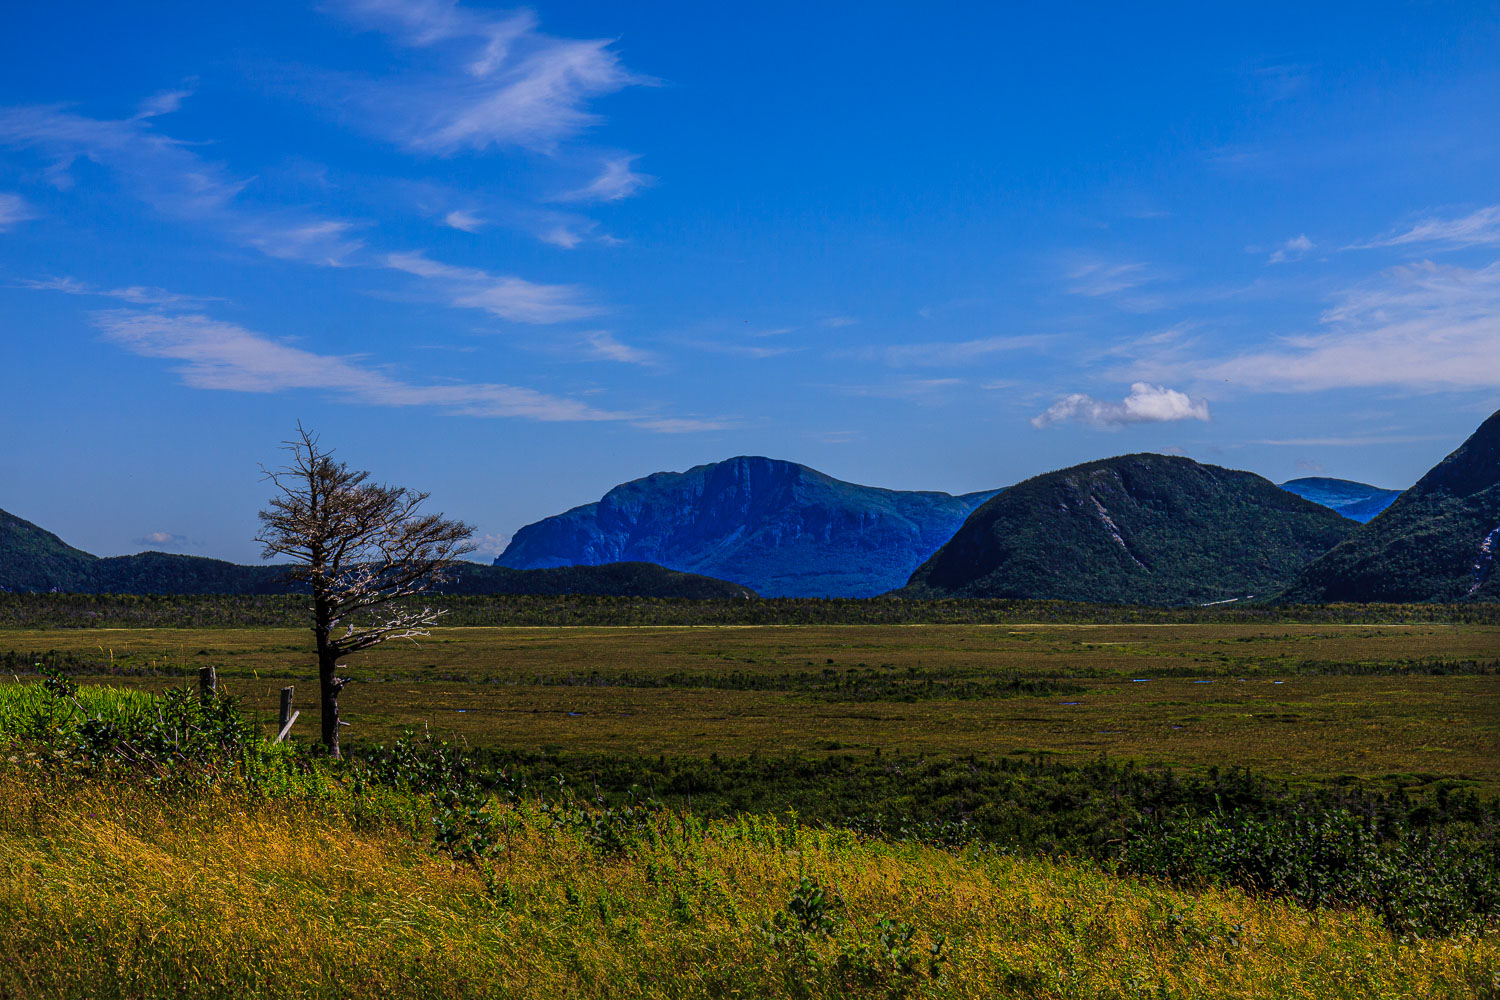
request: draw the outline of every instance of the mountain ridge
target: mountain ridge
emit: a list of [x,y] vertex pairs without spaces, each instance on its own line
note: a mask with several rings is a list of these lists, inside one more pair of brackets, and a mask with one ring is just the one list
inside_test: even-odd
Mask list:
[[659,472],[615,486],[599,499],[520,528],[495,563],[517,569],[641,559],[676,569],[738,581],[769,597],[873,596],[903,584],[912,569],[945,541],[970,512],[997,491],[984,491],[956,496],[936,491],[903,491],[848,483],[801,464],[759,456],[738,456],[676,472]]
[[1299,602],[1351,601],[1355,602],[1500,601],[1500,576],[1494,565],[1500,541],[1500,413],[1493,413],[1460,445],[1382,512],[1324,555],[1306,565],[1279,598]]
[[1304,564],[1342,539],[1357,525],[1332,510],[1283,489],[1253,473],[1202,464],[1183,457],[1138,453],[1089,462],[1037,476],[1009,488],[980,506],[946,544],[916,570],[899,595],[917,597],[1046,598],[1114,603],[1183,604],[1245,599],[1280,590]]

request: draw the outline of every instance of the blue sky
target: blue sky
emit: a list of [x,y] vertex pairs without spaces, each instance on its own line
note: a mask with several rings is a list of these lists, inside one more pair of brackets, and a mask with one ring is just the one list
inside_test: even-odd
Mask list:
[[1500,406],[1500,24],[1493,4],[1092,6],[573,4],[514,9],[428,0],[337,0],[323,4],[43,4],[8,10],[0,37],[0,349],[8,433],[0,451],[0,505],[102,555],[156,548],[254,561],[254,513],[269,495],[257,472],[300,419],[377,478],[432,491],[434,507],[478,524],[490,554],[521,524],[595,498],[618,481],[749,452],[796,460],[857,483],[958,492],[997,487],[1067,464],[1130,451],[1169,451],[1282,479],[1321,474],[1405,487]]

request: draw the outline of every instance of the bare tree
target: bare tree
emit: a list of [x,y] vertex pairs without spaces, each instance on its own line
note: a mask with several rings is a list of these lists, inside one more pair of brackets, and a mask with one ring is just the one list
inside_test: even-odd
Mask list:
[[474,529],[471,525],[418,511],[430,494],[367,482],[369,472],[351,470],[320,447],[317,435],[298,424],[298,439],[284,443],[294,461],[277,471],[261,469],[281,492],[259,514],[261,529],[255,539],[264,545],[263,558],[286,556],[295,561],[288,577],[309,584],[319,669],[323,742],[333,756],[340,756],[338,698],[348,679],[336,676],[340,658],[391,639],[425,636],[444,612],[412,607],[403,601],[427,592],[444,579],[455,558],[474,550],[467,541]]

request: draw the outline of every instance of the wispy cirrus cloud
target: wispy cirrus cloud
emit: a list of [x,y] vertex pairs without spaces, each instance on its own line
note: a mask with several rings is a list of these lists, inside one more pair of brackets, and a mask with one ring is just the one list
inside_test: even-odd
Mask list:
[[620,155],[605,160],[599,174],[589,183],[579,188],[559,194],[554,200],[583,202],[592,201],[605,202],[621,200],[634,194],[637,190],[651,182],[652,178],[634,171],[631,164],[640,157],[634,155]]
[[1065,274],[1070,283],[1067,289],[1073,294],[1094,297],[1111,296],[1140,286],[1155,280],[1157,275],[1150,266],[1142,262],[1115,262],[1103,260],[1087,260],[1074,264]]
[[472,211],[463,209],[457,209],[447,213],[444,217],[444,223],[451,228],[470,233],[478,233],[485,225],[485,220]]
[[1305,234],[1301,234],[1287,240],[1275,248],[1268,256],[1267,262],[1272,264],[1286,262],[1300,259],[1315,249],[1316,244]]
[[600,330],[585,334],[585,358],[645,366],[653,366],[659,363],[658,358],[651,352],[623,343],[612,332]]
[[868,360],[880,360],[893,367],[937,367],[969,364],[993,355],[1034,349],[1048,343],[1052,338],[1047,335],[1020,335],[1016,336],[1000,336],[962,341],[917,343],[872,347],[846,353],[850,356]]
[[481,269],[451,265],[430,259],[420,252],[386,254],[383,262],[386,267],[429,280],[439,287],[450,304],[457,307],[480,309],[505,320],[533,324],[549,324],[591,317],[604,311],[601,307],[584,302],[582,290],[574,285],[536,283],[514,276],[492,274]]
[[1431,245],[1447,248],[1463,248],[1481,246],[1500,246],[1500,205],[1489,205],[1467,215],[1455,218],[1430,217],[1419,221],[1408,228],[1395,230],[1368,242],[1354,245],[1347,249],[1367,249],[1414,245]]
[[357,358],[317,353],[202,314],[173,315],[127,310],[97,312],[94,319],[106,339],[138,355],[177,362],[173,369],[185,384],[195,388],[238,392],[273,393],[291,390],[317,390],[349,402],[389,407],[430,407],[453,413],[481,417],[512,417],[543,421],[631,421],[634,415],[601,409],[578,401],[506,384],[462,382],[417,383],[390,374]]
[[[1366,435],[1360,436],[1311,437],[1286,439],[1262,439],[1249,442],[1253,444],[1272,446],[1342,447],[1354,447],[1414,443],[1448,439],[1446,435]],[[1322,466],[1310,461],[1299,459],[1296,464],[1300,471],[1323,471]]]
[[884,399],[897,399],[922,404],[936,404],[949,401],[953,390],[965,384],[964,378],[944,378],[906,379],[870,384],[851,384],[822,386],[845,395]]
[[1041,414],[1031,419],[1032,426],[1043,428],[1069,422],[1081,423],[1101,429],[1114,430],[1133,424],[1170,422],[1188,420],[1208,421],[1210,417],[1206,401],[1193,399],[1181,391],[1144,382],[1132,384],[1130,394],[1118,402],[1099,400],[1085,394],[1075,393],[1062,397]]
[[608,39],[559,39],[539,32],[537,18],[530,10],[501,14],[473,9],[449,0],[339,0],[329,8],[357,26],[386,33],[405,47],[436,51],[435,65],[426,73],[409,73],[383,80],[346,80],[343,85],[369,127],[411,150],[445,155],[509,145],[548,153],[598,120],[587,106],[592,99],[655,81],[626,69]]
[[1307,392],[1341,388],[1386,387],[1416,391],[1448,389],[1491,389],[1500,387],[1500,261],[1478,269],[1444,266],[1427,261],[1389,269],[1372,281],[1347,291],[1319,318],[1326,332],[1281,337],[1266,349],[1220,359],[1179,360],[1141,365],[1143,373],[1167,370],[1179,375],[1262,391]]
[[175,293],[162,288],[147,286],[129,286],[117,288],[99,288],[72,277],[65,276],[42,279],[23,279],[15,283],[19,287],[41,291],[49,291],[78,296],[111,298],[137,305],[150,306],[189,307],[223,300],[218,298]]
[[167,218],[216,228],[232,241],[259,249],[270,256],[322,264],[340,264],[363,246],[352,234],[358,224],[292,208],[252,209],[242,203],[241,196],[253,180],[234,177],[223,165],[203,159],[190,145],[156,131],[155,118],[174,109],[185,95],[174,92],[173,100],[148,100],[142,113],[122,120],[89,118],[58,104],[0,108],[0,146],[33,149],[52,161],[52,181],[66,188],[69,166],[83,158],[115,171],[131,194]]
[[5,192],[0,192],[0,232],[4,232],[18,223],[35,218],[35,214],[25,199],[18,194]]

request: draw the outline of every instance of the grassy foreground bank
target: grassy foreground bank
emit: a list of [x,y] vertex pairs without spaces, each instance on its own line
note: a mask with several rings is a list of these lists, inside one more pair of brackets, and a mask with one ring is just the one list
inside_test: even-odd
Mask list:
[[707,825],[665,813],[626,851],[605,857],[582,831],[559,829],[536,810],[514,806],[499,813],[500,852],[483,865],[457,863],[428,851],[424,836],[392,818],[363,817],[333,796],[266,800],[223,789],[170,793],[137,785],[107,785],[14,764],[0,778],[0,997],[52,997],[712,997],[716,996],[1151,997],[1500,997],[1500,951],[1493,933],[1401,942],[1365,914],[1309,911],[1224,890],[1189,894],[1075,865],[877,841],[752,817]]
[[408,741],[335,767],[296,747],[268,745],[225,698],[205,706],[183,691],[161,696],[76,685],[56,673],[38,684],[0,685],[0,997],[1025,997],[1029,998],[1500,997],[1500,936],[1492,919],[1465,920],[1452,933],[1399,934],[1366,909],[1315,909],[1222,887],[1175,888],[1155,878],[1119,876],[1088,860],[1022,858],[983,844],[947,848],[744,813],[712,821],[639,801],[602,806],[569,794],[542,795],[480,774],[447,745]]

